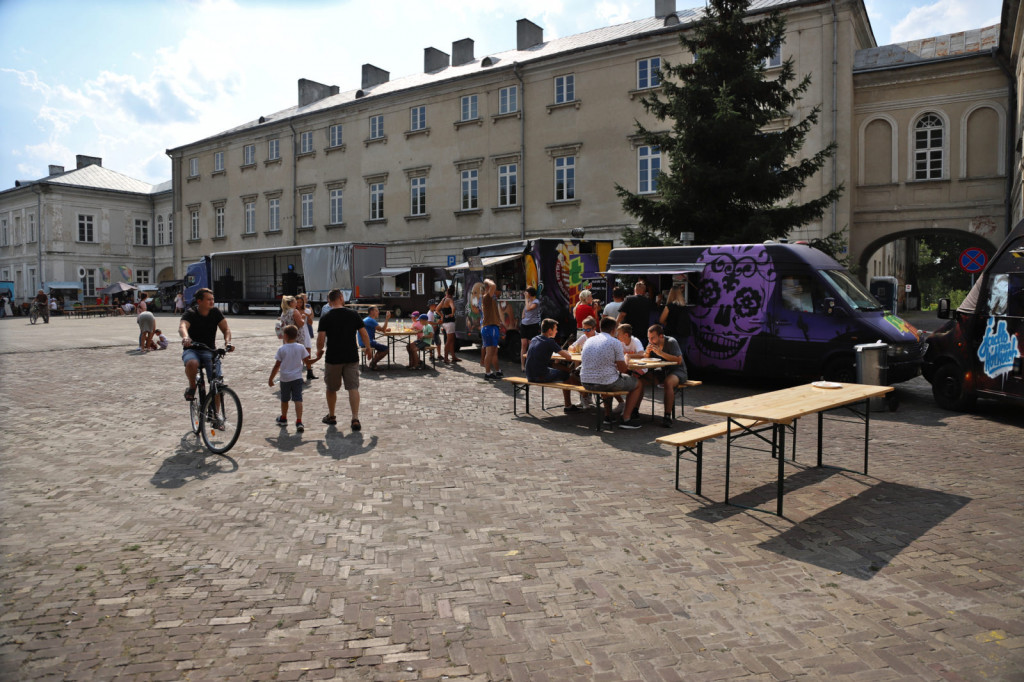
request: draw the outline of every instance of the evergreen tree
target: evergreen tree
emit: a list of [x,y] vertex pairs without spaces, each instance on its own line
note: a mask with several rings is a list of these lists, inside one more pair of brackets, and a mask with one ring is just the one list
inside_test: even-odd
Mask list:
[[805,159],[795,158],[818,119],[820,105],[792,126],[778,123],[795,112],[795,104],[810,85],[810,75],[791,88],[795,76],[792,59],[785,60],[774,79],[766,77],[765,61],[781,48],[786,22],[777,11],[758,21],[744,22],[751,0],[708,0],[706,14],[695,26],[690,37],[682,33],[680,44],[697,59],[691,64],[661,64],[661,93],[642,98],[644,109],[672,127],[667,132],[654,132],[637,122],[637,130],[646,145],[658,145],[669,172],[658,175],[656,195],[635,194],[616,184],[625,211],[639,220],[639,228],[626,230],[625,239],[631,245],[674,243],[681,230],[695,233],[695,243],[756,243],[786,235],[789,230],[821,217],[828,206],[841,195],[842,186],[802,205],[787,199],[800,190],[835,152],[834,144]]

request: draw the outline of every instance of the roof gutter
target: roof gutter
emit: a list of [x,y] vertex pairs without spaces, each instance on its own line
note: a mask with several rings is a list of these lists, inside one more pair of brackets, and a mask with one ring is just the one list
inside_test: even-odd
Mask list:
[[521,206],[520,223],[520,239],[525,240],[526,236],[525,221],[526,223],[526,200],[527,194],[525,190],[526,185],[525,140],[525,120],[526,116],[525,105],[525,84],[521,72],[519,62],[513,62],[512,68],[514,73],[520,84],[519,106],[520,116],[520,184],[522,189],[519,192]]
[[296,130],[293,124],[293,119],[289,118],[288,124],[292,134],[291,141],[292,171],[292,189],[291,193],[292,209],[292,233],[293,245],[297,245],[297,231],[298,227],[297,216],[297,175]]

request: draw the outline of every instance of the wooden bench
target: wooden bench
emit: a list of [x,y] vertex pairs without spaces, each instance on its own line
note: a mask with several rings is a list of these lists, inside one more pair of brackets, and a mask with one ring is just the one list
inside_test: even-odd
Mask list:
[[[701,495],[703,442],[730,434],[728,422],[719,423],[688,430],[656,438],[657,443],[676,447],[675,486],[677,491]],[[684,452],[694,456],[696,463],[695,489],[691,491],[681,489],[679,484],[680,462]],[[732,433],[739,435],[743,433],[756,433],[759,428],[767,425],[770,429],[770,423],[765,421],[746,419],[734,420]]]
[[[524,377],[504,377],[503,381],[511,383],[513,387],[513,399],[514,415],[517,415],[517,401],[519,393],[525,393],[526,408],[525,412],[530,414],[529,399],[529,386],[539,386],[541,390],[542,409],[544,409],[544,389],[568,390],[582,394],[596,395],[609,400],[617,396],[627,396],[630,391],[595,391],[587,389],[581,385],[558,382],[543,383],[530,381]],[[601,432],[603,425],[604,412],[600,403],[595,411],[596,415],[595,429]]]

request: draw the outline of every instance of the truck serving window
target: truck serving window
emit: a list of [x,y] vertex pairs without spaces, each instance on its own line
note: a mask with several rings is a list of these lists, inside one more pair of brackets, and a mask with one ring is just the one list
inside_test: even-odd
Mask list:
[[823,270],[819,272],[845,302],[854,310],[869,312],[879,311],[883,310],[876,299],[855,279],[847,272],[839,270]]

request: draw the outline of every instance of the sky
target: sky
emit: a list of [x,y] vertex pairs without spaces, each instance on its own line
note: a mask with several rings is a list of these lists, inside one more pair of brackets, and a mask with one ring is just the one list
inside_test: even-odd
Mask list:
[[[452,41],[473,38],[476,58],[515,48],[515,21],[524,17],[543,27],[546,40],[654,15],[654,0],[384,0],[332,0],[0,0],[0,190],[14,187],[14,181],[46,177],[50,163],[74,169],[76,154],[102,157],[104,167],[153,184],[170,180],[170,161],[165,152],[296,104],[298,79],[305,78],[353,91],[360,86],[361,65],[368,62],[390,72],[392,79],[422,72],[424,47],[435,47],[450,54]],[[1002,0],[864,0],[877,44],[882,45],[998,24]],[[678,9],[700,7],[703,0],[677,0]]]

